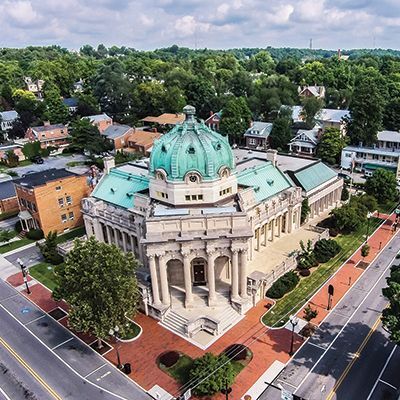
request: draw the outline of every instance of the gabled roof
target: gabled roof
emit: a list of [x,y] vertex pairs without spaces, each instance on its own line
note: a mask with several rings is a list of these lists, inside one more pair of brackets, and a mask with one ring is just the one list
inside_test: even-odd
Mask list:
[[104,135],[109,139],[115,139],[120,137],[126,134],[129,130],[133,129],[132,127],[125,125],[109,125],[102,133],[102,135]]
[[60,179],[76,176],[80,176],[76,174],[65,169],[57,169],[53,168],[45,171],[41,171],[36,173],[29,174],[24,177],[14,180],[15,184],[17,184],[26,187],[32,188],[44,185],[48,182],[56,180],[62,180]]
[[238,184],[242,186],[253,187],[256,201],[259,202],[274,196],[280,192],[290,188],[292,185],[288,178],[277,168],[270,162],[266,162],[264,164],[252,167],[244,170],[238,173]]
[[146,177],[134,175],[121,170],[117,168],[111,170],[109,174],[103,177],[96,187],[92,194],[93,197],[97,198],[116,205],[128,209],[134,207],[134,199],[133,195],[138,192],[149,189],[149,179]]
[[105,120],[111,120],[113,119],[106,114],[104,113],[101,114],[88,116],[82,117],[89,119],[92,123],[95,122],[99,122]]
[[262,137],[267,138],[268,137],[272,130],[273,125],[272,123],[257,121],[252,122],[252,126],[248,129],[244,135],[245,136],[251,136]]
[[162,136],[162,134],[158,132],[153,132],[136,129],[135,128],[135,132],[130,135],[129,136],[127,140],[130,142],[132,142],[136,145],[147,147],[153,145],[154,141]]
[[8,199],[14,197],[16,197],[16,193],[14,183],[12,180],[8,180],[10,181],[1,182],[0,185],[0,200],[3,200]]
[[379,131],[377,135],[377,140],[380,141],[395,142],[399,143],[400,141],[400,132],[394,131]]
[[165,113],[157,117],[151,116],[147,116],[141,120],[145,122],[156,123],[160,125],[174,125],[182,123],[185,119],[185,115],[183,114],[179,114]]
[[290,142],[299,142],[303,141],[301,138],[302,135],[304,135],[310,140],[307,140],[317,145],[318,143],[318,131],[314,129],[312,130],[305,130],[299,129],[296,135]]
[[[350,113],[348,110],[328,109],[324,108],[316,115],[315,120],[323,122],[333,122],[340,123],[345,118],[350,118]],[[304,121],[301,115],[302,107],[298,105],[296,106],[281,106],[292,110],[292,118],[294,122]]]
[[337,177],[337,173],[322,162],[318,161],[317,162],[309,166],[303,168],[294,172],[292,171],[287,171],[288,174],[297,185],[303,188],[307,192],[308,192],[316,188],[335,177]]
[[324,86],[317,86],[313,85],[315,86],[306,86],[301,90],[299,94],[301,95],[304,91],[309,90],[311,94],[312,94],[316,97],[320,96],[322,91],[325,89]]
[[14,110],[10,110],[12,111],[6,111],[0,112],[0,121],[5,122],[9,121],[13,121],[18,118],[19,118],[19,114]]
[[61,129],[67,129],[67,127],[63,124],[53,124],[55,125],[50,125],[38,126],[32,127],[32,130],[36,132],[44,132]]

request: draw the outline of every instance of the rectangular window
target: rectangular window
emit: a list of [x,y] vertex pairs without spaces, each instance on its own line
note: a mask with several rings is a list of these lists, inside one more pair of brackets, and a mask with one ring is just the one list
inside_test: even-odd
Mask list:
[[63,188],[60,186],[56,186],[55,190],[56,188],[56,191],[59,191]]
[[74,220],[74,213],[73,212],[69,212],[69,220]]
[[201,194],[198,195],[198,200],[203,200],[203,195]]
[[252,138],[249,138],[249,144],[254,145],[256,144],[256,139]]
[[66,223],[67,221],[67,215],[66,214],[62,214],[61,217],[62,223]]
[[186,201],[190,201],[191,197],[190,199],[190,195],[186,195],[185,198]]
[[64,206],[64,199],[63,198],[59,198],[58,201],[59,206],[62,207]]
[[72,197],[70,196],[66,196],[66,203],[69,205],[73,204],[72,203]]
[[197,195],[192,195],[191,198],[193,200],[197,200]]

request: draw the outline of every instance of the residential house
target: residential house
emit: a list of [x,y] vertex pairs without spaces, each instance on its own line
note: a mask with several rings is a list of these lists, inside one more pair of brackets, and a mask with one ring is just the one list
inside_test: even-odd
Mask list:
[[364,172],[372,172],[378,168],[382,168],[393,171],[398,179],[400,178],[400,133],[396,131],[380,131],[377,136],[377,145],[367,147],[361,144],[358,146],[347,146],[342,150],[341,159],[341,167],[350,170],[353,168],[358,171]]
[[70,114],[74,114],[78,109],[78,99],[76,98],[65,98],[63,99],[63,103],[68,109]]
[[6,132],[12,128],[13,127],[13,123],[19,118],[19,114],[14,110],[10,110],[12,111],[6,111],[0,112],[0,131]]
[[13,151],[13,153],[17,156],[19,161],[21,161],[25,160],[25,156],[22,151],[23,146],[16,144],[13,144],[9,145],[4,145],[0,146],[0,160],[6,160],[7,158],[7,154],[9,151]]
[[114,151],[118,152],[123,150],[127,145],[128,137],[134,132],[134,128],[126,125],[122,125],[114,124],[116,125],[111,125],[101,133],[103,135],[112,143]]
[[311,130],[304,130],[300,129],[295,136],[289,143],[289,149],[291,153],[295,153],[307,156],[315,156],[316,152],[317,146],[319,142],[322,132],[321,128],[317,125]]
[[80,79],[80,80],[74,83],[73,85],[73,89],[75,93],[79,93],[83,92],[83,87],[84,83],[82,79]]
[[178,124],[184,123],[183,122],[185,118],[184,114],[180,114],[178,113],[174,114],[170,113],[165,113],[157,117],[152,116],[148,116],[142,119],[141,121],[148,123],[152,125],[159,126],[163,128],[171,128]]
[[268,139],[270,134],[272,130],[273,124],[266,122],[254,121],[246,132],[245,131],[244,137],[246,142],[245,146],[249,148],[261,149],[265,149],[269,147],[268,144]]
[[108,127],[112,125],[113,121],[112,118],[107,115],[108,114],[103,113],[103,114],[89,116],[83,117],[89,119],[91,123],[97,127],[99,129],[100,133],[103,133]]
[[210,112],[210,116],[204,121],[205,125],[211,129],[217,132],[219,132],[219,128],[222,114],[222,111],[220,111],[216,113]]
[[0,182],[0,215],[4,213],[12,213],[18,211],[19,209],[18,201],[14,184],[10,176],[9,180],[7,180]]
[[36,80],[32,80],[32,78],[30,77],[24,77],[24,81],[26,85],[26,89],[34,94],[38,100],[42,100],[43,98],[43,88],[45,81],[40,79]]
[[36,141],[40,142],[42,148],[53,147],[68,147],[68,139],[69,135],[67,126],[63,124],[58,124],[52,125],[48,122],[45,122],[43,126],[32,127],[28,129],[24,137],[30,140],[31,142]]
[[19,217],[24,230],[35,229],[42,229],[45,235],[53,231],[60,233],[79,226],[83,223],[81,212],[81,200],[89,194],[89,188],[86,176],[73,173],[64,169],[50,169],[45,171],[29,174],[14,181],[20,209]]
[[123,152],[131,152],[138,153],[142,155],[149,156],[151,152],[154,142],[162,136],[162,134],[158,132],[142,130],[134,127],[134,132],[130,134],[127,140],[127,147]]
[[313,97],[321,99],[325,99],[326,90],[324,86],[317,86],[313,85],[315,86],[299,86],[298,88],[298,92],[300,97]]

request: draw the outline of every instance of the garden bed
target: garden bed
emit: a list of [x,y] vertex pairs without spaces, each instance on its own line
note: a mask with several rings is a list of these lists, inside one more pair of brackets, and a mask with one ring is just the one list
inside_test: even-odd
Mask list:
[[128,319],[127,328],[124,336],[122,336],[118,337],[118,340],[122,342],[131,342],[135,340],[140,336],[142,332],[142,328],[136,323],[130,319]]

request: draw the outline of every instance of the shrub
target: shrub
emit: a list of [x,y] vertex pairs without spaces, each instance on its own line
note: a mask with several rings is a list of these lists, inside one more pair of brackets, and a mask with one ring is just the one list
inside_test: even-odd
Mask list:
[[341,249],[340,245],[334,240],[330,239],[321,239],[315,244],[314,249],[314,253],[316,260],[320,263],[324,263],[328,261],[339,253]]
[[339,230],[336,228],[330,228],[329,230],[329,234],[331,237],[335,237],[339,234]]
[[341,196],[341,200],[343,201],[347,201],[349,198],[349,191],[345,185],[342,190]]
[[400,254],[399,252],[396,256],[396,259],[400,259]]
[[248,348],[245,345],[241,344],[233,344],[229,346],[223,352],[226,356],[235,361],[245,360],[247,357],[248,352]]
[[180,354],[176,351],[169,351],[167,352],[162,354],[159,358],[159,363],[163,365],[168,368],[169,368],[176,364],[180,357]]
[[312,272],[308,269],[301,269],[299,272],[299,273],[302,277],[306,277],[310,275],[311,273]]
[[276,281],[274,283],[266,292],[266,296],[273,299],[277,299],[283,297],[287,293],[294,289],[297,285],[300,279],[297,274],[293,271],[289,271]]
[[361,255],[363,258],[368,256],[370,251],[370,247],[367,243],[363,245],[361,249]]
[[57,252],[57,236],[58,238],[57,232],[54,232],[50,231],[46,237],[44,244],[40,246],[40,249],[45,261],[51,264],[56,265],[60,264],[64,261],[62,256]]
[[308,322],[309,322],[313,319],[317,317],[318,313],[318,310],[316,309],[312,309],[310,305],[308,304],[304,309],[303,311],[304,315],[304,319]]
[[15,225],[15,228],[14,228],[17,233],[20,233],[22,230],[22,226],[20,221],[17,221]]
[[19,211],[12,211],[10,212],[5,212],[0,214],[0,221],[5,220],[9,218],[11,218],[18,215]]
[[315,257],[313,250],[312,241],[308,239],[307,246],[305,246],[303,241],[300,241],[301,252],[298,256],[297,260],[299,269],[309,269],[318,265],[318,262]]
[[42,230],[40,229],[32,229],[30,230],[29,230],[26,236],[28,239],[35,240],[39,240],[43,238],[44,236],[44,234]]

